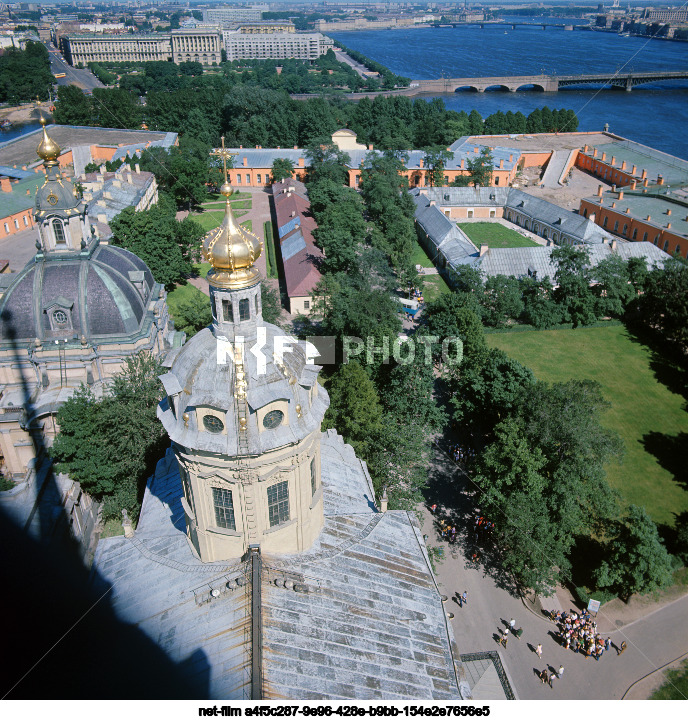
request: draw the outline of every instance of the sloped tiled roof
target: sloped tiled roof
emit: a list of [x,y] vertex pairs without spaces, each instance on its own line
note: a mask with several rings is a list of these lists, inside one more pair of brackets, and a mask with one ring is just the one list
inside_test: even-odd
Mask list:
[[[324,528],[311,551],[287,556],[264,556],[259,590],[262,619],[262,691],[265,698],[306,699],[470,699],[457,647],[430,567],[421,532],[414,515],[399,510],[378,514],[373,502],[373,490],[364,465],[334,431],[327,431],[321,440],[321,467],[325,520]],[[146,490],[139,526],[133,539],[119,537],[100,540],[93,564],[106,583],[112,584],[113,603],[119,617],[140,627],[176,661],[200,659],[198,673],[207,672],[209,698],[248,699],[251,691],[251,599],[246,565],[241,560],[203,564],[192,554],[186,539],[178,467],[170,450]],[[309,590],[298,593],[274,582],[285,574],[302,580]],[[243,580],[213,599],[208,592],[238,578]]]

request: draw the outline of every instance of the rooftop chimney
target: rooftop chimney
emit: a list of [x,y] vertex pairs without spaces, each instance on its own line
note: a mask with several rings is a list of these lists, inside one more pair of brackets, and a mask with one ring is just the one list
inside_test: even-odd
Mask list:
[[671,209],[667,209],[666,213],[669,217],[672,213],[672,210]]
[[647,221],[649,222],[651,219],[651,215],[647,215],[646,220]]
[[606,152],[603,152],[601,158],[602,161],[605,161],[606,157]]
[[0,189],[4,192],[11,192],[12,190],[10,179],[6,177],[4,177],[0,179]]
[[243,166],[246,167],[247,167],[247,157],[243,157]]
[[631,183],[631,190],[635,190],[637,186],[637,182],[634,178]]
[[623,162],[622,160],[621,170],[626,170],[626,164],[627,166],[625,159]]
[[597,193],[598,197],[602,197],[603,193],[603,186],[599,184]]
[[666,227],[667,229],[671,229],[671,223],[669,223],[671,222],[667,223]]
[[479,253],[480,257],[487,253],[489,249],[489,245],[484,243],[482,243],[479,248]]
[[612,203],[611,207],[614,208],[616,207],[616,203],[615,201],[613,202]]
[[369,144],[368,145],[368,150],[371,151],[374,149],[374,145],[371,143]]
[[585,144],[583,151],[585,153],[587,153],[589,148],[588,144]]
[[614,251],[616,250],[617,246],[617,240],[615,239],[614,238],[611,242],[611,250]]
[[422,168],[424,167],[424,160],[422,157],[419,161],[419,167]]
[[499,168],[502,169],[504,168],[504,160],[502,159],[500,159],[499,164]]
[[643,179],[647,178],[647,170],[645,169],[643,169],[641,174],[641,178]]
[[657,184],[661,186],[662,185],[664,184],[664,180],[662,175],[658,175],[657,180]]
[[647,188],[649,183],[649,180],[646,176],[643,181],[643,187],[646,188]]
[[509,157],[509,161],[510,163],[513,162],[513,154],[510,153]]
[[304,158],[299,158],[298,161],[298,167],[302,168],[305,167],[304,164]]
[[626,214],[630,214],[630,208],[626,208],[625,211]]
[[624,195],[624,193],[622,189],[618,194],[618,198],[619,200],[623,199]]
[[135,165],[135,170],[136,174],[140,174],[140,166],[137,162]]
[[598,152],[597,148],[594,148],[593,151],[593,157],[597,157]]

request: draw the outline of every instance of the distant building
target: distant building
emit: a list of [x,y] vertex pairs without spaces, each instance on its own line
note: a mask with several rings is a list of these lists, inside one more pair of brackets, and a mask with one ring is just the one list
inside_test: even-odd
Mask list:
[[45,180],[43,173],[37,174],[28,170],[19,170],[0,166],[0,239],[34,227],[33,209],[35,194]]
[[[272,148],[240,148],[231,149],[236,155],[233,168],[229,171],[231,184],[261,187],[270,184],[272,163],[278,158],[290,159],[295,169],[295,178],[303,180],[307,170],[307,152],[297,147],[288,149]],[[371,145],[368,149],[356,142],[356,134],[346,129],[340,129],[331,136],[334,143],[349,155],[348,170],[350,187],[358,188],[361,181],[361,173],[369,153],[382,154]],[[522,157],[518,149],[503,147],[490,148],[493,161],[492,182],[493,186],[506,187],[512,183],[519,169]],[[469,162],[481,154],[486,146],[476,143],[463,142],[450,151],[451,155],[445,166],[445,181],[449,183],[470,173]],[[405,150],[408,157],[404,174],[408,179],[411,187],[430,187],[430,175],[425,150]]]
[[333,40],[319,33],[295,33],[291,32],[263,33],[246,33],[241,30],[237,31],[224,30],[223,34],[224,44],[228,60],[249,59],[291,59],[316,60],[322,55],[326,54],[334,45]]
[[322,251],[315,245],[312,233],[318,226],[312,216],[307,191],[303,184],[294,180],[285,180],[272,185],[272,193],[286,292],[289,299],[289,313],[310,316],[314,303],[313,292],[321,277],[318,267],[319,263],[324,257]]
[[626,240],[652,243],[667,253],[688,257],[688,194],[680,191],[674,194],[660,186],[652,189],[637,187],[635,180],[630,187],[616,191],[602,192],[602,185],[597,196],[581,200],[580,213],[611,233]]
[[257,4],[248,7],[224,6],[224,7],[208,9],[203,11],[203,17],[205,21],[218,23],[222,24],[248,21],[249,22],[260,21],[262,18],[262,13],[269,11],[269,4]]
[[219,29],[211,27],[200,27],[193,29],[175,30],[170,33],[122,34],[112,35],[99,34],[95,35],[67,35],[61,41],[66,60],[72,65],[86,65],[90,62],[145,62],[173,60],[177,64],[190,61],[198,62],[207,67],[221,63],[221,38]]

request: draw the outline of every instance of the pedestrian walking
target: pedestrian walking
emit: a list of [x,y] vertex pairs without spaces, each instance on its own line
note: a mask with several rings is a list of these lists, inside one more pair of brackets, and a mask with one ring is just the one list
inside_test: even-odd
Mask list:
[[541,680],[542,684],[548,683],[549,679],[548,669],[545,669],[541,672],[540,672],[539,676]]
[[462,601],[462,604],[467,604],[468,602],[468,598],[467,593],[468,592],[464,591],[461,597]]
[[550,675],[549,680],[549,684],[552,689],[553,686],[553,681],[558,678],[555,672],[552,672]]
[[543,652],[542,644],[538,644],[536,647],[535,651],[539,658],[543,657],[542,656],[542,650]]
[[558,668],[557,675],[560,680],[561,679],[565,670],[563,666],[564,665],[560,665],[559,670]]
[[500,643],[506,648],[507,646],[508,640],[509,630],[507,627],[503,632]]
[[627,646],[626,642],[624,641],[622,641],[618,652],[617,655],[621,655],[626,650]]
[[515,619],[511,618],[509,622],[509,629],[513,632],[516,623]]
[[605,650],[610,650],[611,646],[611,639],[609,636],[605,641]]

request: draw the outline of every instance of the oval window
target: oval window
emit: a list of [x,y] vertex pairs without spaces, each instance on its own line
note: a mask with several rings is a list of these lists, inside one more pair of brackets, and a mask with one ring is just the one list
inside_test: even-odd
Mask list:
[[215,433],[220,433],[223,431],[224,427],[222,420],[215,416],[211,415],[205,415],[203,418],[203,424],[205,428],[208,432]]
[[65,312],[61,310],[56,310],[53,315],[53,318],[56,324],[63,326],[67,324],[68,320],[67,316]]
[[276,428],[281,424],[284,417],[284,413],[279,410],[273,410],[266,414],[263,420],[263,424],[266,429],[272,429]]

